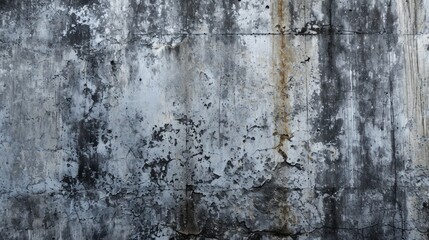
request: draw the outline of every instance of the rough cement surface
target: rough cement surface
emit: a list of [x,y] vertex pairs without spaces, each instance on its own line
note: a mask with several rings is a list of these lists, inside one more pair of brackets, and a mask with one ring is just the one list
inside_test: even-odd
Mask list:
[[0,239],[429,239],[429,38],[429,0],[320,0],[225,0],[221,1],[167,0],[0,0]]

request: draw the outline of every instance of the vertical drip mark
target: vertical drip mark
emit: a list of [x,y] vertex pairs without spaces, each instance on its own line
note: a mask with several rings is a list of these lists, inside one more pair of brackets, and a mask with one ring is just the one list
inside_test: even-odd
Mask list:
[[415,5],[417,5],[417,1],[413,3],[414,7],[413,5],[414,13],[414,26],[413,24],[414,30],[414,34],[418,34],[418,23],[417,25],[418,17],[418,9],[416,8],[419,8]]
[[[198,225],[195,218],[195,205],[193,197],[195,186],[194,180],[195,170],[195,163],[191,155],[191,153],[193,146],[192,121],[193,115],[192,94],[193,94],[191,86],[193,86],[185,79],[190,79],[191,77],[187,71],[189,71],[185,65],[184,75],[182,80],[184,91],[185,112],[184,116],[185,132],[185,149],[184,153],[185,165],[185,170],[183,178],[185,182],[184,195],[184,200],[182,203],[183,211],[181,233],[187,235],[194,235],[199,233]],[[177,56],[177,59],[181,59],[182,50]],[[188,11],[190,8],[188,0],[186,2]],[[187,11],[187,20],[190,13]]]
[[[396,151],[396,140],[395,136],[396,132],[395,129],[396,129],[394,105],[393,101],[394,97],[393,81],[394,80],[391,75],[389,81],[390,103],[390,113],[391,129],[390,133],[391,147],[391,156],[393,164],[394,179],[393,190],[393,198],[395,209],[395,213],[393,217],[393,225],[396,226],[396,216],[399,211],[399,218],[401,222],[401,236],[403,239],[405,232],[405,224],[401,204],[398,199],[399,190],[398,187],[398,159]],[[388,62],[390,66],[392,63],[389,55]],[[394,235],[396,238],[396,228],[394,228]]]
[[222,78],[223,77],[219,78],[219,84],[218,107],[218,143],[219,149],[221,148],[222,144],[221,137],[222,139],[221,126],[221,110],[222,105],[221,103],[222,97],[221,99],[222,89]]
[[[350,183],[354,188],[355,184],[355,174],[354,167],[356,163],[355,160],[353,152],[354,145],[353,142],[357,139],[356,136],[356,131],[354,117],[355,108],[354,104],[355,100],[354,91],[353,66],[350,58],[349,63],[349,75],[350,87],[349,91],[350,91],[349,99],[350,103],[350,107],[348,111],[348,114],[347,119],[351,119],[351,123],[349,128],[351,128],[350,133],[351,131],[352,137],[348,139],[348,144],[347,148],[349,148],[349,150],[347,154],[348,159],[350,159],[349,164],[351,171],[350,176],[351,174],[351,179]],[[351,42],[350,36],[347,36],[347,42],[350,46]],[[356,55],[356,53],[352,53],[350,54]],[[356,59],[356,56],[354,56],[354,59]]]
[[276,147],[277,151],[286,161],[287,155],[284,149],[284,142],[291,139],[291,134],[289,128],[289,120],[288,112],[290,112],[290,107],[288,89],[288,82],[292,77],[289,76],[290,70],[290,63],[292,55],[287,45],[287,37],[284,32],[286,28],[285,23],[284,5],[283,0],[279,0],[276,6],[272,7],[273,11],[272,14],[276,30],[280,35],[273,35],[273,75],[276,81],[276,92],[274,101],[275,115],[275,125],[276,129],[274,135],[279,137],[279,142]]
[[[305,66],[305,85],[306,103],[306,130],[308,130],[309,122],[309,101],[308,94],[309,96],[308,87],[308,69],[306,64]],[[307,3],[308,2],[304,1],[304,22],[309,22],[309,19],[307,19],[307,11],[306,7]],[[307,37],[308,36],[304,35],[304,42],[305,56],[308,56],[307,47]],[[310,66],[310,72],[311,70],[311,64]]]
[[[272,23],[274,27],[274,31],[279,34],[272,34],[272,76],[275,84],[274,103],[274,121],[275,131],[273,134],[277,141],[275,149],[281,157],[283,161],[287,161],[286,141],[290,141],[292,135],[289,127],[290,123],[290,116],[291,110],[288,89],[289,82],[292,78],[291,73],[291,62],[293,59],[293,55],[288,43],[288,39],[286,35],[286,27],[287,17],[284,10],[285,5],[283,0],[278,0],[272,4],[271,9]],[[282,212],[284,219],[291,219],[289,210]],[[282,227],[282,231],[289,232],[288,228],[289,224],[287,220]],[[286,207],[285,209],[289,209],[289,204],[287,202],[287,197],[285,194],[282,198]]]

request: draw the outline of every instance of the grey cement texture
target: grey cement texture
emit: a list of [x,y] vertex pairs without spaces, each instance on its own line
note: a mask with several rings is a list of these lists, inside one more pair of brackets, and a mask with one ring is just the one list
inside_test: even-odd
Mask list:
[[429,0],[152,0],[0,0],[0,239],[299,239],[429,239]]

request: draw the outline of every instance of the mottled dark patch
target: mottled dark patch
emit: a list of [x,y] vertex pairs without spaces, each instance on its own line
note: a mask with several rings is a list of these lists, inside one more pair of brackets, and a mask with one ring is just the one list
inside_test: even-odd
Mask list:
[[[336,5],[333,0],[329,0],[324,6],[323,10],[329,18],[329,31],[327,35],[319,35],[319,59],[321,72],[320,95],[318,101],[321,105],[321,110],[319,114],[319,118],[314,122],[313,127],[317,141],[339,147],[340,143],[338,138],[342,131],[343,119],[337,119],[337,114],[344,101],[344,94],[343,79],[337,66],[337,56],[346,50],[341,45],[340,37],[336,35],[334,30],[333,13],[336,9]],[[341,219],[338,209],[341,205],[333,195],[338,189],[343,179],[340,162],[327,162],[327,166],[328,172],[318,174],[317,178],[320,179],[318,183],[329,191],[328,196],[323,199],[324,211],[325,215],[324,224],[330,228],[324,230],[323,237],[327,239],[338,237],[336,231],[330,231],[330,229],[338,229]]]
[[180,14],[174,17],[174,23],[179,25],[179,30],[175,33],[182,32],[182,30],[187,30],[187,26],[188,14],[194,14],[190,11],[188,9],[193,1],[184,1],[170,2],[171,6],[164,1],[161,2],[157,1],[141,1],[133,0],[129,2],[132,10],[133,8],[132,19],[130,25],[131,33],[137,36],[142,33],[147,34],[165,34],[165,22],[171,18],[172,9],[177,9]]
[[376,189],[382,181],[380,173],[380,169],[373,163],[375,159],[372,159],[370,155],[371,147],[371,142],[370,144],[371,139],[367,136],[372,133],[365,132],[365,127],[363,122],[358,125],[358,131],[360,135],[360,147],[359,151],[355,154],[360,157],[360,161],[362,162],[362,170],[360,176],[360,189],[364,190],[365,189]]
[[78,160],[78,172],[77,179],[84,184],[85,187],[94,187],[99,176],[100,170],[100,161],[102,161],[102,157],[97,153],[97,147],[99,143],[100,132],[102,127],[105,128],[105,123],[98,119],[84,119],[79,122],[77,132],[78,135],[77,140],[77,149],[76,149]]
[[[210,2],[205,3],[205,10],[208,12],[206,13],[212,14],[214,13],[216,9],[216,5],[214,1],[210,1]],[[215,29],[215,25],[214,24],[210,24],[208,25],[209,33],[213,33]]]
[[247,240],[262,240],[263,238],[262,234],[258,233],[251,233],[247,238]]
[[[396,178],[394,171],[397,160],[390,161],[385,159],[388,154],[389,148],[381,149],[374,146],[380,138],[372,132],[374,128],[383,131],[390,128],[394,129],[394,122],[391,127],[384,119],[390,110],[380,102],[389,102],[390,94],[385,78],[390,75],[390,81],[395,81],[395,66],[387,69],[378,63],[389,62],[389,52],[394,51],[398,36],[388,35],[377,35],[359,34],[369,31],[380,31],[381,21],[378,17],[366,25],[362,23],[353,22],[352,29],[357,34],[350,38],[340,35],[346,32],[338,32],[337,29],[342,29],[341,24],[349,20],[331,16],[344,10],[338,8],[334,0],[325,5],[324,11],[329,18],[329,31],[319,35],[319,58],[321,73],[321,92],[318,100],[321,105],[320,118],[315,121],[314,127],[317,141],[339,149],[344,148],[344,144],[338,139],[343,133],[343,120],[338,118],[340,108],[344,105],[350,104],[345,102],[345,95],[353,96],[353,100],[355,114],[348,119],[353,118],[353,126],[359,139],[357,145],[349,150],[354,162],[355,175],[352,189],[348,189],[351,166],[347,165],[351,159],[341,154],[337,159],[330,159],[328,155],[324,156],[326,171],[317,174],[317,182],[324,197],[325,227],[322,234],[325,239],[347,238],[355,232],[361,239],[381,239],[401,236],[391,228],[384,228],[380,222],[387,221],[395,222],[393,213],[381,213],[373,210],[382,208],[389,209],[395,208],[397,212],[403,211],[399,199],[399,190],[390,191],[397,188],[391,179]],[[349,229],[345,231],[342,227],[349,226],[352,219],[372,226],[362,229]],[[366,6],[359,6],[359,12],[382,15],[386,11],[376,7],[371,9]],[[387,8],[387,17],[392,20],[386,27],[387,31],[393,31],[394,14]],[[351,76],[345,70],[340,68],[340,64],[349,67]],[[392,151],[395,152],[395,138],[392,132]],[[371,216],[363,217],[363,213],[368,210],[372,212]],[[362,197],[347,201],[349,195]],[[386,119],[395,119],[395,115],[390,115]],[[374,192],[382,198],[374,197]],[[359,28],[354,26],[366,26],[366,28]],[[355,11],[343,11],[349,14]],[[385,164],[393,164],[390,168]],[[348,65],[344,65],[344,59]]]
[[[185,10],[186,14],[185,13],[184,19],[186,23],[185,29],[188,33],[192,33],[199,21],[202,17],[200,14],[199,9],[201,5],[202,2],[198,1],[183,1],[187,3],[182,4],[182,10]],[[205,2],[204,1],[203,5],[210,4]]]
[[[372,49],[368,47],[368,41],[365,41],[365,35],[360,35],[355,37],[359,39],[356,45],[362,46],[360,51],[358,52],[359,56],[358,62],[356,63],[356,67],[359,73],[356,83],[356,93],[359,97],[358,104],[358,109],[362,117],[366,121],[370,120],[374,125],[375,123],[376,103],[378,101],[377,96],[379,85],[380,80],[375,77],[371,77],[369,74],[371,71],[378,72],[376,66],[370,66],[368,61],[368,57],[371,53]],[[377,47],[377,44],[369,44],[370,46]]]
[[160,183],[164,180],[168,172],[168,165],[172,160],[171,156],[169,155],[172,153],[169,153],[166,158],[158,158],[150,162],[145,163],[143,167],[143,169],[150,169],[150,176],[151,180],[159,184]]
[[89,54],[91,37],[91,30],[89,25],[78,23],[76,14],[72,13],[70,16],[68,23],[68,27],[67,28],[68,30],[65,36],[65,39],[68,44],[73,47],[79,56],[80,57],[82,57]]
[[222,31],[224,31],[228,33],[234,32],[238,32],[239,30],[238,26],[237,26],[235,18],[236,12],[233,7],[234,6],[238,7],[239,5],[236,4],[235,0],[223,0],[222,3],[223,14]]
[[107,227],[109,226],[104,225],[100,225],[102,226],[101,229],[96,229],[93,231],[92,238],[93,240],[97,240],[106,239],[107,236],[108,238],[108,232]]
[[69,193],[73,195],[75,193],[76,189],[75,187],[77,183],[77,179],[67,175],[64,175],[61,181],[62,185],[62,188]]
[[[186,5],[186,28],[188,32],[191,32],[198,28],[201,21],[207,23],[209,33],[234,33],[239,31],[239,27],[236,23],[237,10],[241,7],[239,3],[235,0],[226,0],[219,3],[215,1],[211,0],[211,1],[202,2],[198,1],[187,1]],[[232,38],[223,38],[221,39],[232,43]],[[214,15],[220,9],[222,11],[222,15]]]
[[390,8],[392,1],[377,1],[375,5],[368,2],[352,2],[350,1],[342,4],[342,7],[338,7],[334,9],[334,17],[333,19],[336,25],[335,28],[339,31],[346,33],[368,34],[379,33],[394,33],[393,29],[388,26],[394,24],[395,24],[395,21],[391,22],[387,21],[386,20],[391,13]]
[[179,231],[181,234],[188,235],[197,235],[201,233],[201,231],[197,221],[196,214],[197,216],[196,207],[196,203],[194,200],[194,187],[195,186],[187,184],[186,187],[184,199],[183,198],[181,209],[182,209],[181,213],[179,217]]
[[[290,19],[289,22],[289,26],[286,26],[282,24],[279,26],[281,26],[283,30],[281,32],[285,33],[287,30],[288,29],[293,28],[294,25],[295,27],[296,21],[296,20],[300,18],[299,9],[296,9],[295,6],[296,2],[292,1],[288,1],[287,8],[287,10],[289,14]],[[282,16],[281,21],[282,23],[285,22],[283,17],[283,11],[284,13],[286,9],[283,9],[286,5],[282,0],[279,0],[278,3],[282,3],[278,6],[282,8],[282,9],[278,9],[282,11]]]
[[[172,125],[170,124],[165,124],[164,127],[160,127],[157,129],[156,130],[157,126],[156,126],[153,128],[152,139],[154,141],[162,142],[164,140],[164,136],[163,133],[166,132],[172,132],[173,130]],[[174,130],[177,131],[179,130]]]
[[82,7],[87,5],[98,4],[99,4],[99,0],[62,0],[64,4],[65,4],[69,6],[78,7]]
[[[342,205],[340,201],[337,199],[342,199],[337,194],[339,189],[337,187],[334,187],[330,188],[325,188],[321,190],[321,193],[323,197],[323,201],[325,217],[324,224],[327,228],[328,232],[325,232],[325,237],[330,237],[329,230],[334,230],[334,231],[340,227],[341,219],[341,209]],[[334,234],[337,232],[333,232]],[[332,235],[330,236],[334,236],[336,235]]]
[[111,60],[110,63],[112,72],[116,72],[117,70],[117,65],[115,61],[113,60]]
[[16,9],[19,5],[20,2],[15,0],[1,0],[0,3],[0,11],[10,11]]
[[17,196],[13,202],[11,207],[14,209],[20,209],[20,215],[18,215],[10,220],[14,228],[18,230],[33,230],[33,222],[40,217],[40,212],[38,206],[39,202],[29,196]]

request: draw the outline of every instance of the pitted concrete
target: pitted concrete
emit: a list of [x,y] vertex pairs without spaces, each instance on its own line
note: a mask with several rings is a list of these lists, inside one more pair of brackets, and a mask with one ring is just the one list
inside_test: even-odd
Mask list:
[[20,1],[2,0],[0,4],[0,179],[0,235],[2,239],[429,239],[429,146],[428,142],[429,94],[427,63],[429,59],[429,32],[426,18],[429,2],[388,0],[376,1],[309,1],[276,0],[268,1],[233,0],[218,1],[80,0],[60,0]]

